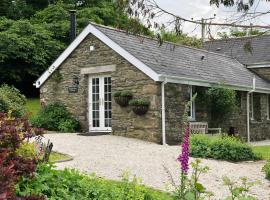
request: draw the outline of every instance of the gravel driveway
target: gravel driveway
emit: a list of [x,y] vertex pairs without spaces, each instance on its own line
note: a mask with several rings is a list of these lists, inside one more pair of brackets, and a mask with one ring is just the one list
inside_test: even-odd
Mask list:
[[[164,146],[139,140],[109,135],[95,136],[83,136],[75,134],[46,134],[45,137],[54,143],[54,150],[59,152],[66,153],[74,157],[74,160],[56,164],[61,169],[66,167],[75,168],[90,173],[94,172],[99,176],[117,180],[121,179],[121,175],[124,171],[128,171],[132,175],[142,178],[143,184],[166,191],[171,181],[164,167],[169,171],[176,180],[179,175],[179,165],[176,159],[180,151],[180,146]],[[215,199],[221,199],[228,194],[228,190],[222,183],[222,176],[225,175],[235,180],[239,179],[239,177],[247,176],[250,180],[260,180],[261,184],[252,188],[252,193],[261,200],[270,200],[270,182],[265,179],[261,169],[264,164],[264,161],[256,162],[231,163],[224,161],[219,161],[203,159],[202,164],[209,166],[210,170],[207,174],[202,175],[200,180],[205,185],[207,189],[215,194]]]

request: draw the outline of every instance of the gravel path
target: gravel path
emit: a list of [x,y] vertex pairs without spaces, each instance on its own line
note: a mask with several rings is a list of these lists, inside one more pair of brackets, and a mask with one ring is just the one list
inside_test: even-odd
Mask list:
[[263,141],[251,142],[251,145],[256,146],[266,146],[270,145],[270,140],[265,140]]
[[[164,190],[168,190],[168,186],[171,181],[164,167],[169,171],[176,180],[179,175],[179,164],[175,161],[180,151],[179,146],[164,146],[156,144],[128,138],[107,135],[99,136],[82,136],[75,134],[46,134],[45,137],[54,143],[54,150],[74,156],[74,160],[67,162],[56,164],[61,169],[66,167],[75,168],[90,173],[94,172],[99,176],[117,180],[121,179],[121,175],[124,171],[128,171],[132,175],[142,178],[143,184],[156,188]],[[201,182],[205,185],[207,189],[215,194],[215,200],[221,199],[228,194],[228,190],[222,183],[222,176],[226,175],[234,180],[236,180],[246,175],[250,180],[259,180],[261,184],[252,188],[251,193],[261,200],[270,200],[270,182],[265,179],[261,169],[264,164],[264,161],[256,162],[232,163],[224,161],[219,161],[203,159],[202,164],[206,165],[211,169],[208,173],[201,176]]]

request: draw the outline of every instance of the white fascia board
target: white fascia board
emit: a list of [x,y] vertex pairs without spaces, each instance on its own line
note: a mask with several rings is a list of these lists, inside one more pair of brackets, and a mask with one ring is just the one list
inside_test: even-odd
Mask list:
[[91,33],[116,52],[128,61],[155,81],[159,81],[158,77],[159,78],[158,74],[149,67],[142,62],[124,49],[104,34],[99,30],[92,25],[90,23],[82,32],[68,47],[55,61],[41,76],[34,84],[36,88],[40,88],[40,87],[50,76],[65,60],[75,49],[86,37],[89,33]]
[[249,69],[260,68],[270,68],[270,63],[268,64],[259,64],[247,65],[248,70]]
[[50,76],[65,60],[74,50],[85,38],[89,33],[89,27],[87,26],[79,35],[64,51],[54,62],[39,78],[34,84],[37,87],[35,88],[39,88]]
[[[207,87],[212,87],[215,85],[221,84],[219,82],[209,81],[184,77],[170,76],[166,75],[162,75],[160,76],[159,77],[159,81],[163,82],[165,80],[170,83],[176,83],[181,84],[198,86]],[[252,90],[252,86],[248,87],[246,86],[236,85],[226,84],[225,82],[225,86],[234,90],[241,91],[248,91]],[[265,88],[257,88],[256,87],[255,92],[260,93],[266,93],[270,94],[270,87],[269,89]]]

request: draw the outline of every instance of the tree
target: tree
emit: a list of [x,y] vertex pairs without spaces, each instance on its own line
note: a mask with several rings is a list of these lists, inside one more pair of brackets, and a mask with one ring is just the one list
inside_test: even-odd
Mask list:
[[229,33],[225,32],[218,32],[218,36],[222,38],[222,39],[226,39],[231,38],[240,37],[253,36],[258,35],[265,34],[265,32],[263,32],[257,29],[241,30],[239,29],[230,29],[230,32]]
[[191,37],[186,34],[182,33],[178,34],[177,33],[172,31],[170,32],[163,30],[162,29],[160,34],[161,36],[161,40],[168,41],[175,43],[184,45],[189,46],[200,48],[202,44],[200,40],[194,37]]
[[9,8],[11,4],[11,1],[7,0],[1,0],[0,3],[0,16],[6,16]]
[[[247,1],[239,0],[210,0],[210,5],[214,5],[218,7],[223,4],[226,7],[230,7],[237,6],[237,11],[243,15],[237,19],[230,22],[215,22],[214,19],[216,18],[211,18],[204,20],[199,19],[199,20],[185,18],[179,15],[173,13],[159,6],[156,0],[115,0],[117,4],[120,9],[125,10],[128,15],[134,18],[144,20],[147,24],[148,28],[160,29],[174,26],[174,30],[177,34],[182,32],[182,25],[184,22],[202,26],[206,27],[217,26],[224,28],[225,27],[252,28],[256,28],[269,29],[270,27],[269,25],[265,25],[255,24],[248,25],[244,23],[241,23],[241,19],[246,19],[242,21],[246,21],[251,20],[263,15],[270,13],[269,10],[262,12],[258,12],[254,11],[252,12],[248,12],[250,8],[254,5],[254,0]],[[168,19],[165,23],[161,23],[158,18],[163,15],[167,15]]]
[[70,42],[69,31],[70,27],[69,16],[69,12],[65,9],[63,4],[59,3],[55,4],[54,6],[54,4],[50,5],[46,8],[38,12],[31,18],[31,22],[34,24],[43,24],[44,27],[53,34],[52,37],[60,42],[65,43],[66,45]]
[[[2,83],[6,83],[18,86],[20,90],[25,84],[21,84],[24,80],[27,84],[30,81],[34,81],[38,75],[39,75],[48,67],[48,63],[51,63],[59,53],[63,50],[65,46],[62,42],[57,40],[53,38],[53,34],[45,28],[47,27],[40,24],[31,24],[29,20],[21,20],[15,21],[4,18],[0,20],[0,74],[1,74],[0,81]],[[26,84],[26,86],[29,92],[29,85]]]

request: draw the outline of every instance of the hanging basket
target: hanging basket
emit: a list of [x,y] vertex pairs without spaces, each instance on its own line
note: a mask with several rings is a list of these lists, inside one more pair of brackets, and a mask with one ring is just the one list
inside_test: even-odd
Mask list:
[[147,105],[133,105],[132,108],[133,112],[138,115],[142,115],[146,114],[149,108],[149,106]]
[[124,107],[128,106],[129,102],[132,98],[132,96],[120,96],[118,97],[114,97],[116,103],[123,107]]

